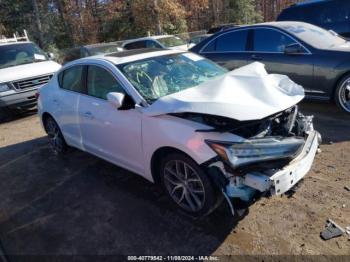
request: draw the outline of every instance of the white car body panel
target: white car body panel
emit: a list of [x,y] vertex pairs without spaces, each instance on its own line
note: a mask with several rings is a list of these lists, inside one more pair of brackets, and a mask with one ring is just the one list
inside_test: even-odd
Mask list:
[[167,147],[176,148],[185,153],[195,160],[198,164],[202,164],[217,155],[204,141],[206,139],[210,140],[233,141],[244,141],[241,137],[228,133],[221,133],[213,132],[203,133],[194,131],[198,129],[209,129],[209,126],[191,121],[168,115],[154,117],[144,116],[142,124],[143,147],[145,167],[145,175],[147,179],[152,179],[151,168],[151,159],[154,153],[160,148]]
[[124,110],[117,110],[112,104],[104,100],[84,95],[80,95],[78,110],[78,115],[82,141],[84,150],[117,164],[139,174],[144,174],[144,166],[143,161],[135,161],[135,159],[143,159],[142,145],[141,122],[142,115],[140,111],[136,109]]
[[256,62],[246,66],[230,72],[218,78],[204,83],[198,86],[191,88],[160,98],[153,104],[144,110],[145,114],[152,116],[170,113],[179,113],[186,112],[199,113],[222,116],[235,119],[240,121],[261,119],[286,109],[300,102],[304,97],[304,89],[290,80],[287,76],[279,75],[268,75],[263,64]]

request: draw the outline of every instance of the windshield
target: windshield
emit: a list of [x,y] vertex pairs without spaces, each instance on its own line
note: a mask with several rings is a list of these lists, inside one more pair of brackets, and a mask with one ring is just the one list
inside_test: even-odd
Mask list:
[[169,36],[171,37],[167,37],[156,39],[156,40],[166,47],[173,47],[182,45],[186,45],[187,43],[185,41],[178,37],[174,36]]
[[117,52],[121,50],[121,47],[116,44],[114,45],[108,44],[110,45],[104,45],[93,47],[87,47],[87,48],[89,51],[90,55],[96,55],[110,53]]
[[139,61],[131,62],[126,64],[118,65],[118,67],[127,78],[146,101],[151,104],[156,100],[161,97],[181,91],[198,85],[209,80],[224,74],[228,71],[227,70],[210,61],[192,53],[183,53],[178,54],[155,57]]
[[281,27],[286,30],[293,35],[305,42],[316,48],[325,49],[344,44],[347,42],[346,40],[336,35],[336,34],[316,26],[309,24],[298,24],[294,25],[285,25]]
[[36,62],[44,61],[49,60],[47,56],[39,47],[32,43],[22,43],[18,44],[0,45],[0,69],[25,64]]

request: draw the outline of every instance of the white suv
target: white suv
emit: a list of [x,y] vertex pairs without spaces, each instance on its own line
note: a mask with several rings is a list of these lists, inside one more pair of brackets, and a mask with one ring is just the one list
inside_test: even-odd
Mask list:
[[268,192],[273,195],[280,195],[292,188],[311,168],[319,143],[320,135],[313,129],[312,118],[299,113],[296,104],[304,98],[304,90],[285,76],[267,74],[263,64],[257,63],[229,72],[212,62],[192,53],[172,50],[131,50],[122,52],[77,60],[64,66],[47,85],[40,89],[38,104],[39,114],[55,153],[66,153],[67,145],[83,150],[136,173],[151,181],[161,184],[171,200],[179,207],[193,215],[204,215],[213,210],[224,196],[231,206],[230,198],[237,198],[249,202],[257,192]]
[[29,107],[36,104],[36,99],[35,94],[38,88],[47,83],[53,75],[61,66],[57,63],[50,60],[47,54],[43,52],[40,48],[30,41],[16,42],[12,40],[7,41],[2,39],[0,42],[0,110],[9,107]]

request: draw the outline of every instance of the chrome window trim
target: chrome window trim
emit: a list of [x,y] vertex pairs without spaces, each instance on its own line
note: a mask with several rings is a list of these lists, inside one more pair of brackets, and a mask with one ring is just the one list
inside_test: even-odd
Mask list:
[[265,29],[273,30],[283,34],[288,37],[290,38],[301,46],[303,47],[306,52],[299,55],[312,55],[311,51],[293,36],[288,34],[281,30],[277,28],[264,26],[262,27],[258,26],[255,27],[243,28],[234,30],[232,31],[226,32],[217,36],[209,41],[209,42],[200,49],[199,54],[203,54],[224,53],[258,53],[263,54],[261,53],[272,54],[284,54],[284,52],[274,52],[254,51],[246,51],[248,50],[242,51],[209,51],[207,52],[203,51],[208,45],[220,37],[229,33],[232,33],[244,30],[248,30]]
[[[207,46],[220,37],[227,34],[236,32],[244,30],[248,30],[252,28],[240,28],[235,30],[226,32],[219,35],[212,39],[207,43],[200,49],[199,54],[212,53],[229,53],[233,52],[235,53],[239,53],[248,52],[246,51],[229,51],[213,52],[202,52]],[[248,40],[248,33],[247,36],[246,40]],[[246,43],[247,45],[247,42]]]

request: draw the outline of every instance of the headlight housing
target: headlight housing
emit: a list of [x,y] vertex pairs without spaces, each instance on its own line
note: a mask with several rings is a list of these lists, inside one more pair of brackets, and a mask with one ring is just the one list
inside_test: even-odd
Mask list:
[[222,159],[230,164],[234,168],[235,168],[249,164],[258,162],[291,158],[295,157],[295,156],[302,148],[305,142],[304,138],[294,137],[289,137],[285,138],[277,137],[272,137],[268,138],[262,138],[249,140],[239,143],[232,143],[212,141],[206,140],[206,142]]
[[10,90],[10,86],[9,88],[8,84],[2,83],[0,83],[0,92],[4,92]]

